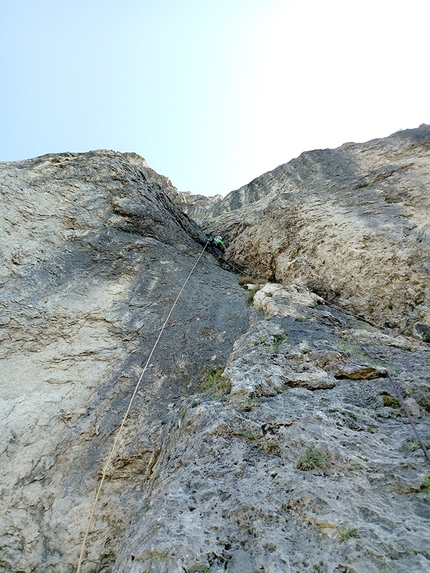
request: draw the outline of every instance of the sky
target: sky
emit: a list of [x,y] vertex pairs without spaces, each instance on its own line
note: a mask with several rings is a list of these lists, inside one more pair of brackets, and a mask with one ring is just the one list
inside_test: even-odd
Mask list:
[[138,152],[158,172],[169,177],[178,190],[208,195],[224,194],[310,149],[333,148],[350,141],[360,142],[430,122],[430,98],[428,25],[430,13],[430,0],[9,0],[0,0],[0,161],[22,160],[47,153],[78,152],[100,149]]

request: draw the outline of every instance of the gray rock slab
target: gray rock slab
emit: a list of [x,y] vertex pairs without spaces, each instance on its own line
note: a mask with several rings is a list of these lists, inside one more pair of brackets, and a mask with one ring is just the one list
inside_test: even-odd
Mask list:
[[253,276],[266,280],[304,285],[326,299],[337,302],[358,314],[430,342],[430,197],[429,160],[430,125],[422,125],[418,128],[400,131],[388,137],[363,143],[347,143],[336,149],[317,150],[306,152],[290,162],[262,175],[240,189],[233,191],[209,210],[202,224],[207,231],[223,235],[230,244],[226,256]]
[[[188,282],[144,374],[106,476],[85,551],[82,573],[266,572],[379,573],[391,571],[421,573],[430,568],[429,468],[407,418],[398,406],[387,372],[395,378],[424,441],[430,444],[430,388],[428,347],[420,342],[380,331],[322,303],[304,284],[261,284],[254,297],[255,307],[246,303],[249,293],[238,285],[238,276],[221,269],[210,255],[204,255]],[[87,154],[53,154],[32,160],[0,165],[0,312],[0,492],[3,507],[0,518],[0,571],[7,573],[70,573],[76,570],[82,540],[102,471],[124,412],[163,323],[202,249],[204,238],[199,228],[173,204],[179,197],[168,179],[154,173],[138,155],[96,150]],[[377,171],[368,186],[385,181]],[[341,178],[350,181],[346,163]]]

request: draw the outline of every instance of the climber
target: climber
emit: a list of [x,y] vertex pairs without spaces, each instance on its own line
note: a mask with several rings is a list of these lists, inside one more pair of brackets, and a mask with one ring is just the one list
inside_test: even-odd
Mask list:
[[217,256],[220,256],[224,254],[226,250],[226,248],[223,242],[221,237],[219,236],[214,237],[210,236],[208,239],[208,247],[210,251]]
[[222,237],[218,236],[215,237],[216,248],[220,249],[224,254],[226,250],[226,249],[225,245],[222,239]]

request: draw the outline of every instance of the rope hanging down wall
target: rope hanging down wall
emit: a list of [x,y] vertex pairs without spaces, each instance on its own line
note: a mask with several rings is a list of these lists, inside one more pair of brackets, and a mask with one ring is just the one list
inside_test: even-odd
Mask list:
[[175,307],[185,288],[197,265],[201,259],[206,249],[208,242],[207,242],[193,266],[189,274],[183,284],[162,326],[137,382],[127,408],[115,437],[110,453],[104,466],[99,486],[97,490],[95,498],[90,515],[82,544],[76,573],[80,573],[84,557],[88,537],[95,513],[96,508],[107,472],[115,451],[117,444],[119,438],[129,414],[132,405],[143,377],[149,365],[151,359]]
[[[414,422],[397,383],[395,382],[388,369],[387,370],[387,375],[390,382],[395,391],[400,404],[403,410],[406,415],[416,437],[418,441],[426,459],[430,464],[430,455],[420,434]],[[355,342],[368,357],[372,358],[368,351],[363,347],[354,335],[351,332],[350,335]]]
[[[416,437],[427,461],[430,463],[430,455],[427,449],[424,441],[419,433],[416,425],[413,420],[408,408],[403,398],[402,394],[398,385],[395,381],[387,368],[387,375],[390,382],[395,391],[402,409],[406,415]],[[328,301],[323,301],[326,305],[346,314],[353,316],[356,320],[360,320],[366,322],[375,327],[383,331],[383,327],[373,322],[362,317],[358,317],[353,313]],[[352,332],[350,335],[354,341],[360,348],[365,355],[372,359],[372,358],[367,349],[362,346]],[[416,342],[416,340],[409,337],[404,337]],[[400,333],[395,332],[396,335]]]

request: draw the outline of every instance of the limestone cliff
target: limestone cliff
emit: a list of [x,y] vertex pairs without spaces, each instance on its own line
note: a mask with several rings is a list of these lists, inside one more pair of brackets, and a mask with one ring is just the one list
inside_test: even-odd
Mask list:
[[[422,572],[430,569],[430,470],[388,374],[392,373],[422,439],[430,444],[430,388],[428,347],[423,343],[374,328],[328,305],[301,284],[250,284],[244,291],[237,276],[220,268],[211,256],[205,254],[197,265],[169,321],[141,383],[104,484],[86,548],[82,571],[86,573],[260,573],[355,573]],[[202,250],[203,232],[173,203],[181,203],[174,187],[136,155],[97,150],[92,153],[51,155],[16,163],[0,164],[0,294],[0,417],[1,421],[0,486],[2,513],[0,520],[0,571],[6,573],[70,573],[76,571],[81,544],[102,470],[131,395],[166,316]],[[234,238],[231,250],[238,248],[239,236]]]
[[222,195],[217,195],[212,197],[208,197],[203,195],[196,195],[189,192],[180,192],[179,195],[181,210],[199,224],[201,224],[208,212],[222,200]]
[[346,144],[335,150],[320,150],[303,153],[300,157],[265,174],[238,190],[231,193],[209,211],[201,224],[207,231],[222,234],[230,239],[229,257],[261,277],[287,283],[291,281],[306,285],[314,291],[382,324],[386,323],[403,331],[430,339],[430,126],[423,125],[416,129],[401,131],[387,138],[374,140],[364,144]]
[[[2,433],[1,490],[2,506],[0,571],[73,571],[98,475],[131,390],[168,311],[201,248],[199,229],[169,201],[157,182],[150,179],[127,155],[101,151],[83,154],[50,155],[32,160],[1,165],[1,357],[0,380]],[[142,486],[151,472],[149,463],[159,450],[159,440],[172,420],[178,418],[182,398],[197,389],[208,368],[224,366],[234,340],[248,327],[248,311],[238,281],[208,259],[201,262],[143,382],[127,431],[134,443],[128,461],[115,460],[115,464],[123,467],[107,486],[106,499],[102,502],[86,570],[100,570],[113,560],[142,495]]]

